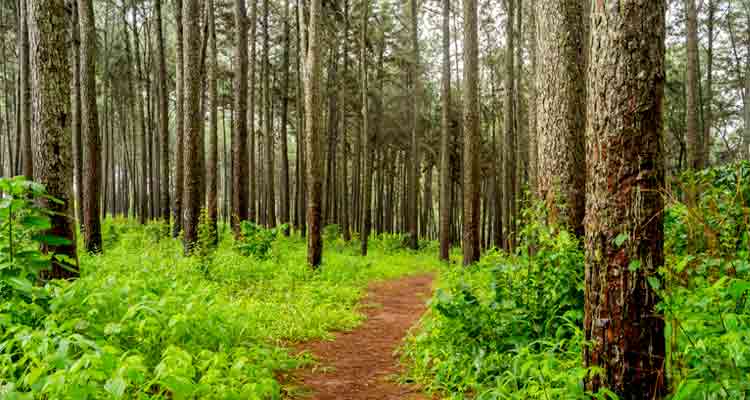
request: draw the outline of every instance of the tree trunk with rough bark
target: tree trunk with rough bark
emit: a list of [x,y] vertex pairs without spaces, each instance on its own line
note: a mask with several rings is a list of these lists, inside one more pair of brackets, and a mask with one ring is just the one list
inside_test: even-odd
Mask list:
[[[464,18],[464,42],[465,46],[464,77],[464,85],[463,89],[464,97],[464,157],[463,218],[464,222],[463,241],[463,264],[467,266],[479,261],[480,255],[480,234],[479,230],[480,216],[480,189],[481,185],[479,165],[480,145],[480,129],[478,91],[479,68],[478,51],[477,0],[463,0]],[[510,57],[511,63],[514,58]]]
[[235,0],[235,38],[236,54],[234,76],[234,109],[235,113],[234,122],[234,134],[232,140],[232,161],[233,165],[232,172],[233,194],[232,205],[233,209],[232,216],[232,225],[235,236],[241,235],[240,222],[248,219],[248,191],[243,189],[248,185],[247,140],[248,130],[247,132],[248,66],[247,52],[248,48],[247,23],[245,0]]
[[82,133],[85,142],[86,154],[85,160],[86,172],[84,179],[84,216],[83,220],[84,230],[84,242],[86,251],[99,254],[102,250],[102,244],[100,214],[101,158],[101,143],[97,107],[96,72],[97,42],[93,4],[92,0],[78,0],[78,11],[80,19],[81,45],[81,97]]
[[172,213],[173,217],[173,229],[172,233],[173,237],[177,237],[182,230],[183,214],[182,210],[184,189],[184,137],[185,133],[184,120],[184,106],[185,102],[184,91],[184,43],[182,10],[183,8],[183,0],[175,0],[175,20],[176,42],[175,46],[176,52],[175,56],[176,62],[176,94],[175,117],[175,162],[174,173],[175,187]]
[[699,67],[698,40],[698,20],[695,0],[685,0],[687,25],[687,42],[686,87],[687,108],[686,113],[686,136],[688,163],[688,168],[695,170],[702,169],[704,165],[702,157],[703,153],[702,135],[699,131],[699,75],[698,71]]
[[662,109],[665,79],[665,0],[621,0],[617,9],[597,3],[592,11],[592,42],[588,86],[587,160],[585,308],[584,330],[586,338],[593,345],[584,347],[585,366],[602,368],[602,375],[589,378],[586,383],[587,390],[609,389],[625,400],[660,398],[666,393],[664,320],[654,308],[660,300],[649,282],[659,282],[658,270],[664,263],[663,199],[660,192],[665,186]]
[[159,156],[160,166],[160,198],[159,203],[160,207],[159,216],[169,221],[170,202],[169,187],[169,177],[170,173],[169,166],[169,125],[168,104],[169,94],[167,88],[168,78],[166,68],[166,63],[164,45],[164,36],[162,30],[162,25],[161,0],[155,0],[154,6],[155,16],[154,24],[156,32],[156,58],[158,73],[158,81],[156,82],[158,90],[157,102],[159,119],[158,124],[160,151]]
[[183,0],[183,5],[184,73],[184,94],[185,98],[184,109],[184,171],[185,175],[183,199],[183,207],[184,249],[186,254],[190,254],[197,241],[197,231],[202,201],[202,178],[204,173],[202,159],[204,150],[202,137],[200,108],[201,86],[201,31],[195,27],[200,26],[200,15],[201,9],[199,0]]
[[263,100],[262,111],[264,114],[263,123],[264,145],[265,145],[266,181],[264,187],[265,191],[266,221],[266,225],[271,227],[276,225],[276,220],[274,180],[274,137],[272,129],[273,122],[271,110],[272,106],[272,98],[270,90],[270,81],[271,75],[270,71],[269,48],[269,29],[268,25],[269,17],[269,0],[263,0],[263,36],[262,59],[264,70],[262,86],[263,94]]
[[580,0],[542,1],[537,8],[539,21],[538,42],[538,68],[536,82],[538,93],[535,111],[538,121],[539,174],[538,179],[540,197],[547,203],[551,223],[560,223],[569,228],[579,236],[583,236],[583,221],[585,210],[585,169],[584,136],[586,111],[584,57],[583,6]]
[[372,174],[370,173],[372,158],[370,147],[369,116],[369,91],[367,53],[367,28],[369,20],[370,0],[363,0],[362,28],[360,49],[362,104],[362,154],[364,158],[364,172],[363,176],[364,180],[362,202],[362,214],[361,251],[361,256],[366,256],[368,251],[368,244],[371,225],[371,213]]
[[30,36],[30,49],[29,65],[31,93],[35,103],[33,121],[33,126],[37,139],[35,167],[39,182],[45,186],[48,193],[60,202],[42,198],[42,205],[54,213],[50,216],[51,227],[47,233],[67,240],[67,243],[42,246],[42,251],[48,254],[66,256],[66,258],[52,258],[51,270],[42,272],[43,279],[66,279],[78,277],[78,271],[73,208],[72,181],[73,183],[71,112],[71,78],[68,54],[68,38],[69,16],[64,0],[30,0],[27,4]]
[[208,137],[209,137],[206,175],[207,183],[206,181],[207,194],[206,198],[208,222],[211,224],[212,242],[218,243],[217,217],[218,215],[218,181],[219,179],[218,156],[218,53],[215,21],[214,0],[208,0],[209,46],[210,52],[208,63],[208,93],[210,105],[209,114],[209,124]]
[[322,261],[323,244],[321,234],[321,204],[322,184],[321,173],[322,165],[320,131],[319,108],[321,94],[320,89],[321,64],[320,57],[320,37],[322,5],[320,0],[310,0],[308,31],[308,46],[305,71],[306,144],[307,156],[308,204],[307,210],[308,240],[308,263],[313,269],[317,269]]
[[441,100],[442,107],[441,120],[440,177],[440,259],[447,262],[450,256],[451,187],[450,144],[451,73],[450,50],[450,0],[442,0],[442,57]]
[[282,96],[280,138],[281,164],[280,189],[280,223],[288,225],[284,230],[284,235],[289,236],[290,232],[289,224],[291,223],[290,218],[290,203],[289,170],[288,142],[287,138],[288,128],[289,81],[290,77],[289,71],[290,45],[290,26],[289,22],[290,10],[290,0],[284,0],[284,45],[282,67],[283,72],[281,95]]

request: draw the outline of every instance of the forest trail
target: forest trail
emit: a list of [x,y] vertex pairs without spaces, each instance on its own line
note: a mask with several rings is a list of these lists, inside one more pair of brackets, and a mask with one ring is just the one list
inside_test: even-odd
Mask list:
[[398,358],[394,353],[411,327],[418,321],[426,308],[426,300],[431,296],[433,275],[419,275],[372,284],[362,304],[367,318],[361,326],[350,332],[336,333],[333,341],[314,341],[301,344],[299,349],[311,352],[318,362],[315,366],[293,373],[293,381],[304,389],[303,399],[326,400],[423,400],[429,398],[420,394],[419,389],[413,386],[396,384],[395,379],[400,370]]

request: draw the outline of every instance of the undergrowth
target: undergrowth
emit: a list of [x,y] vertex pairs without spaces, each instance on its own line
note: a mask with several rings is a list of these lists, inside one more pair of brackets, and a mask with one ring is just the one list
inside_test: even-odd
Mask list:
[[[442,272],[438,289],[418,329],[407,341],[403,350],[404,361],[411,366],[407,378],[421,383],[428,390],[452,398],[501,399],[557,399],[616,398],[611,392],[585,393],[583,383],[586,376],[600,371],[583,369],[581,350],[585,343],[582,330],[584,261],[580,243],[566,231],[540,223],[544,218],[544,209],[538,205],[525,211],[522,240],[516,255],[490,252],[474,267],[446,269]],[[750,202],[750,163],[742,163],[683,175],[670,192],[664,193],[667,205],[665,216],[665,264],[658,271],[664,278],[663,288],[656,279],[650,282],[662,299],[655,311],[665,318],[667,353],[665,372],[671,392],[668,399],[746,399],[750,397]],[[698,201],[689,206],[681,202],[682,192],[700,193]]]
[[[431,256],[403,251],[384,253],[373,246],[373,254],[367,258],[326,251],[323,268],[313,273],[306,265],[304,238],[275,235],[266,254],[255,258],[237,250],[229,234],[224,236],[217,246],[194,257],[183,257],[180,241],[163,237],[164,222],[141,227],[132,221],[119,219],[105,221],[105,251],[103,256],[81,255],[81,278],[72,282],[53,281],[43,287],[45,297],[15,297],[0,304],[0,399],[279,399],[284,391],[275,374],[310,362],[309,355],[294,356],[284,345],[314,338],[328,338],[332,330],[353,328],[363,320],[356,306],[370,281],[420,272],[430,268]],[[330,246],[357,247],[353,244],[326,243]]]

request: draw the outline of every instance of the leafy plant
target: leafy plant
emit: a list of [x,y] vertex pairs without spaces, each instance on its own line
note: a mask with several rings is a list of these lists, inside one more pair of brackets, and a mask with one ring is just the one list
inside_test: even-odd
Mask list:
[[267,229],[250,221],[242,221],[240,225],[241,229],[241,236],[235,246],[242,253],[246,255],[251,255],[261,260],[267,259],[271,250],[273,244],[283,230],[287,228],[287,224],[271,229]]
[[37,200],[42,199],[55,202],[60,202],[46,193],[44,186],[19,176],[12,178],[0,178],[0,250],[0,300],[7,300],[19,296],[28,301],[47,297],[45,289],[34,285],[40,277],[40,273],[50,267],[51,255],[45,255],[40,250],[41,245],[65,244],[69,240],[52,235],[47,232],[51,227],[52,212],[40,206]]

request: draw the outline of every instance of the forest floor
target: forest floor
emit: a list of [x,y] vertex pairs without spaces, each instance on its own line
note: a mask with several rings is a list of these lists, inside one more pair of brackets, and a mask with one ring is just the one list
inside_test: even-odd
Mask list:
[[307,342],[299,345],[297,350],[310,352],[318,362],[312,366],[292,373],[291,381],[300,386],[303,398],[319,400],[423,400],[429,398],[421,394],[418,387],[411,385],[400,385],[396,382],[400,369],[397,350],[403,339],[425,311],[427,299],[431,296],[433,275],[417,275],[372,284],[362,304],[367,319],[361,326],[349,332],[336,333],[333,340],[320,340]]

